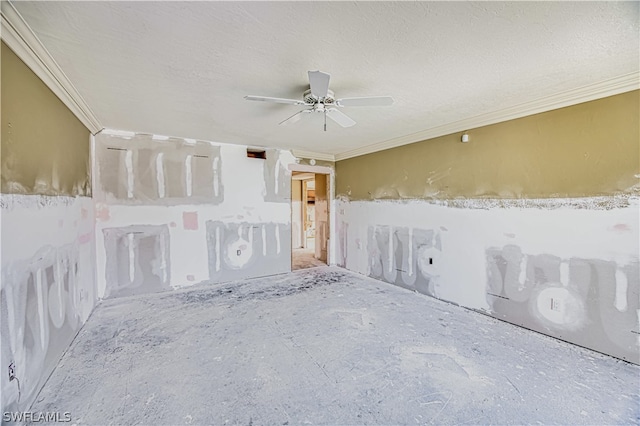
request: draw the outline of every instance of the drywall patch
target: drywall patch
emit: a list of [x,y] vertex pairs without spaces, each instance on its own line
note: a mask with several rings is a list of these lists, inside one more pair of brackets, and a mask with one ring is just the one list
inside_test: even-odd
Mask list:
[[1,359],[6,372],[6,366],[13,361],[21,388],[20,397],[14,381],[8,382],[3,374],[1,398],[3,411],[12,410],[19,411],[27,409],[80,326],[92,310],[97,298],[95,286],[92,203],[89,198],[12,195],[2,194],[2,262],[0,324],[2,328]]
[[123,147],[117,146],[104,145],[98,142],[102,139],[99,134],[95,138],[96,142],[96,156],[98,159],[98,167],[96,171],[98,171],[101,187],[95,189],[96,199],[99,193],[104,195],[103,200],[109,197],[118,200],[127,200],[127,185],[129,174],[125,164],[128,149]]
[[487,268],[487,297],[492,315],[543,333],[549,333],[578,344],[612,354],[636,363],[640,363],[639,348],[638,309],[640,309],[640,288],[639,265],[637,261],[621,265],[611,261],[575,258],[565,259],[548,254],[532,255],[523,254],[519,246],[507,245],[501,248],[491,248],[486,250]]
[[395,283],[397,274],[395,264],[395,259],[393,255],[395,251],[392,226],[373,226],[368,228],[368,246],[367,244],[369,263],[369,276],[373,278],[380,279],[387,282]]
[[[3,282],[12,283],[1,290],[3,366],[12,361],[16,364],[16,375],[20,383],[20,396],[18,391],[16,382],[10,383],[6,391],[13,397],[8,406],[3,404],[5,410],[11,407],[18,407],[20,402],[33,400],[43,380],[40,374],[52,368],[58,360],[51,356],[59,355],[70,341],[80,323],[74,305],[77,295],[73,293],[75,286],[75,271],[77,267],[74,261],[78,257],[68,253],[72,258],[71,265],[65,261],[57,262],[57,254],[51,247],[45,247],[34,258],[3,268]],[[50,344],[63,347],[50,348]],[[67,308],[70,312],[67,319]],[[5,347],[8,351],[5,356]]]
[[[639,252],[638,199],[628,198],[629,206],[613,209],[585,208],[590,202],[574,207],[562,200],[548,200],[555,207],[550,209],[528,208],[465,209],[448,207],[425,201],[337,201],[335,210],[339,213],[338,231],[348,224],[348,234],[336,245],[347,269],[403,286],[530,328],[537,324],[536,331],[634,362],[640,363],[640,348],[636,346],[639,338],[638,321]],[[419,230],[436,230],[439,237],[424,235],[424,244],[416,243]],[[416,282],[410,283],[409,265],[416,266]],[[402,257],[390,256],[389,246],[395,254],[400,246]],[[489,261],[488,252],[496,249],[496,255]],[[416,261],[422,257],[421,267]],[[434,266],[429,265],[430,256]]]
[[[341,220],[338,224],[338,240],[339,244],[338,248],[337,265],[341,267],[346,268],[346,266],[348,255],[349,224]],[[361,250],[361,244],[358,242],[356,247]]]
[[126,138],[116,134],[102,132],[95,137],[98,178],[99,183],[95,196],[99,201],[112,203],[168,205],[189,204],[220,204],[224,198],[224,190],[221,179],[222,167],[220,147],[207,142],[193,142],[189,140],[173,138],[154,139],[153,135],[139,134]]
[[[245,277],[266,275],[288,271],[290,267],[290,212],[288,203],[291,179],[279,177],[293,159],[289,152],[274,150],[271,154],[275,160],[274,169],[279,170],[273,192],[283,197],[282,202],[264,202],[264,168],[267,160],[246,159],[244,147],[139,134],[120,135],[105,130],[95,137],[96,169],[104,169],[105,173],[96,173],[96,205],[108,207],[108,214],[100,215],[98,230],[119,228],[144,231],[144,228],[126,228],[144,225],[166,227],[169,231],[164,238],[171,240],[170,249],[162,242],[158,247],[166,247],[163,254],[136,264],[138,253],[125,247],[135,247],[137,235],[133,231],[119,242],[121,249],[108,250],[107,231],[98,233],[98,286],[101,297],[111,297],[188,286],[195,282],[218,281],[229,276]],[[250,238],[243,226],[236,250],[221,246],[228,251],[220,256],[220,261],[227,272],[210,275],[209,254],[207,244],[213,237],[207,234],[207,221],[244,222],[261,225],[255,249],[264,253],[254,259],[246,241]],[[143,275],[143,280],[152,284],[144,285],[137,281],[140,275],[139,267],[143,268],[150,263],[164,265],[148,267],[153,273]],[[254,264],[255,260],[270,255],[272,249],[277,255],[263,265]],[[117,283],[119,274],[124,279],[122,289]],[[114,164],[104,164],[113,153]],[[232,235],[239,239],[237,228]],[[125,152],[130,152],[128,161]],[[109,171],[118,171],[111,176]]]
[[170,281],[169,232],[167,225],[134,225],[120,228],[109,228],[103,229],[106,258],[106,287],[105,298],[117,297],[168,290]]
[[438,297],[438,285],[440,280],[439,263],[442,251],[439,232],[435,230],[419,229],[403,227],[394,227],[386,225],[377,225],[368,227],[368,238],[369,276],[378,279],[407,288],[414,289],[420,292],[431,296]]
[[274,223],[263,223],[253,224],[245,222],[239,223],[226,223],[215,220],[211,220],[206,223],[210,281],[225,281],[244,278],[252,276],[263,276],[286,272],[290,270],[290,253],[291,249],[290,232],[290,224]]
[[266,153],[266,159],[264,162],[264,178],[265,188],[264,201],[271,202],[289,202],[291,198],[290,188],[291,174],[287,167],[287,164],[281,159],[282,151],[274,149],[269,149]]

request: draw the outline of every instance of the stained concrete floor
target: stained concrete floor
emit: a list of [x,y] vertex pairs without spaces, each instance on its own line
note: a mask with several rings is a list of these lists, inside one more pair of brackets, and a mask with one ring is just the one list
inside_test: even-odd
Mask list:
[[169,293],[110,300],[99,305],[64,357],[37,399],[32,411],[69,411],[75,424],[266,424],[270,425],[335,424],[637,424],[640,420],[640,367],[492,319],[487,316],[336,268],[322,267],[282,275]]
[[320,260],[316,259],[314,254],[315,250],[312,248],[305,249],[292,249],[292,270],[297,270],[311,268],[321,266],[326,266],[326,263]]

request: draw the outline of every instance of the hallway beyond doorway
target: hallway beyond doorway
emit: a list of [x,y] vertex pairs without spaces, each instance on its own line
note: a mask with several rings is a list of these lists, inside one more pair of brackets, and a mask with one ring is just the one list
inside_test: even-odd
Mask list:
[[291,185],[291,209],[292,237],[291,246],[292,250],[291,257],[292,270],[304,269],[328,264],[329,220],[330,178],[329,174],[293,171]]

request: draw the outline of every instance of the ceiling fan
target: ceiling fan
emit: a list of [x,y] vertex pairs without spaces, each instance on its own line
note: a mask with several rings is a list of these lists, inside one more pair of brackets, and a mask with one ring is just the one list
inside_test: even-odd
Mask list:
[[351,127],[357,123],[346,115],[337,109],[337,107],[366,106],[385,106],[392,105],[394,101],[392,97],[388,96],[362,97],[335,99],[333,91],[329,90],[329,86],[330,74],[319,71],[308,71],[310,88],[303,93],[302,100],[287,99],[249,95],[244,97],[247,100],[269,102],[296,105],[303,105],[309,107],[300,111],[279,123],[281,125],[287,125],[295,123],[302,119],[310,117],[314,113],[320,113],[324,115],[324,132],[327,128],[326,121],[328,117],[343,127]]

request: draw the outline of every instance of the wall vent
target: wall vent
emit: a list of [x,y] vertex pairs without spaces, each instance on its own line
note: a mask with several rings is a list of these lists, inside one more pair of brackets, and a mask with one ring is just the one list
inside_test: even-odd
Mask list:
[[247,157],[250,158],[266,159],[266,151],[264,150],[257,149],[247,148]]

